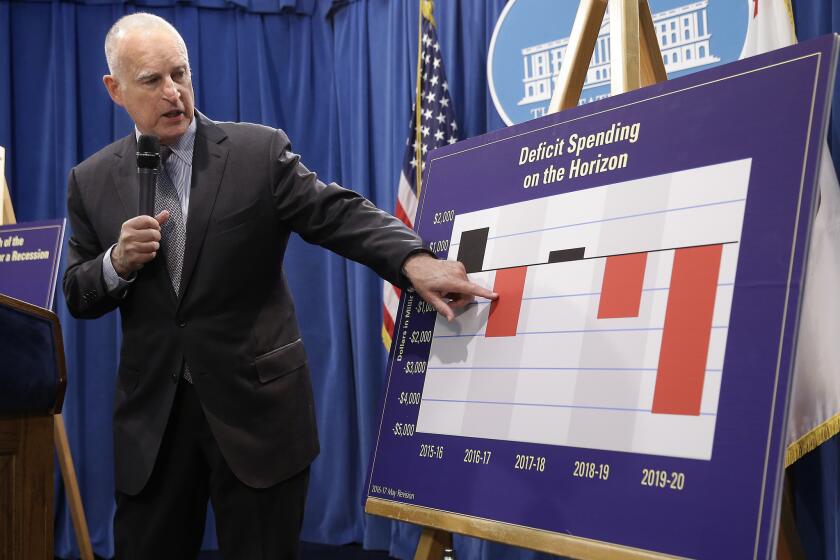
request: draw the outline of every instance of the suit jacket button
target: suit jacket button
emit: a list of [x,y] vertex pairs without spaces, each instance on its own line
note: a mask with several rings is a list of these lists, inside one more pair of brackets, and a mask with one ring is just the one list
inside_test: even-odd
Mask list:
[[182,328],[186,327],[186,322],[184,321],[180,321],[178,324],[179,327]]
[[171,377],[173,381],[177,381],[178,379],[178,373],[176,372],[172,372]]

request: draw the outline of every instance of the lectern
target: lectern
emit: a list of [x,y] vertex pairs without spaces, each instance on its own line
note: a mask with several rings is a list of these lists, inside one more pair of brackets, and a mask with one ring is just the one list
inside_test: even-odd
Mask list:
[[54,445],[53,441],[54,415],[60,413],[66,387],[66,375],[63,345],[58,318],[50,311],[0,294],[0,558],[51,559],[53,555]]

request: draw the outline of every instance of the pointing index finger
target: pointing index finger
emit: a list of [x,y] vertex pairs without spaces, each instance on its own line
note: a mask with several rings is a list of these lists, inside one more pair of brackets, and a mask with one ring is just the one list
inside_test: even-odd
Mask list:
[[456,291],[460,293],[481,297],[490,300],[494,300],[498,299],[498,294],[480,285],[468,280],[464,280],[463,283],[455,290],[451,290],[454,292]]
[[489,300],[495,300],[499,298],[498,293],[494,292],[483,287],[475,284],[471,284],[474,288],[471,294],[478,296],[485,298]]

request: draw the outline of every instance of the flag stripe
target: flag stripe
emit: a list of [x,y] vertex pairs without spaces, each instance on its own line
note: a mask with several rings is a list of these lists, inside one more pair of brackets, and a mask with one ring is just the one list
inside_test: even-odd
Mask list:
[[397,201],[394,215],[408,227],[413,227],[413,224],[412,224],[408,214],[404,209],[401,203]]

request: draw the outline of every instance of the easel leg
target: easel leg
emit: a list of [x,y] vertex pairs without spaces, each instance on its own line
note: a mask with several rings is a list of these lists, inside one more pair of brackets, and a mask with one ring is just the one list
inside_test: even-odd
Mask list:
[[55,414],[54,435],[55,445],[70,511],[76,539],[80,550],[81,560],[93,560],[92,547],[77,480],[68,441],[65,425],[61,414]]
[[640,33],[639,0],[610,0],[609,4],[610,14],[610,34],[611,94],[616,95],[641,88],[640,51]]
[[548,110],[549,114],[577,106],[582,90],[607,6],[607,0],[582,0],[579,6],[560,73],[557,78],[553,95]]
[[667,74],[658,41],[656,30],[653,23],[651,11],[647,2],[640,2],[639,7],[640,29],[640,43],[641,57],[640,61],[641,83],[642,87],[662,82],[667,81]]
[[415,553],[414,560],[441,560],[444,550],[452,547],[452,534],[448,532],[428,527],[424,527]]

